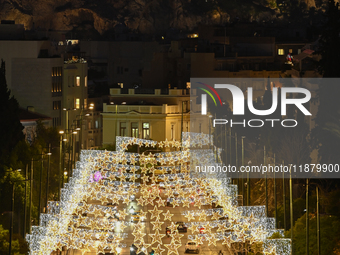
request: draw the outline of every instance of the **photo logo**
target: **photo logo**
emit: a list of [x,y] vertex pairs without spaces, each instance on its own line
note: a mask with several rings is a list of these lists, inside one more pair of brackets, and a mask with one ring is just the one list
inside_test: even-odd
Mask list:
[[[291,104],[296,106],[304,115],[308,116],[312,115],[302,104],[309,102],[311,98],[311,94],[310,91],[304,88],[292,87],[281,87],[281,115],[287,115],[287,105]],[[244,115],[244,95],[242,90],[238,87],[234,85],[228,84],[215,84],[214,88],[206,84],[201,83],[212,91],[217,97],[222,105],[221,99],[219,95],[215,89],[227,89],[231,92],[232,96],[233,106],[233,115]],[[272,104],[270,108],[265,110],[259,110],[254,108],[253,101],[253,88],[248,86],[247,91],[247,105],[250,112],[255,115],[261,116],[265,116],[274,113],[277,108],[278,104],[278,88],[273,86],[272,91]],[[206,89],[199,87],[199,88],[207,93],[201,95],[201,114],[206,116],[207,112],[207,94],[212,98],[216,107],[217,105],[216,101],[211,93]],[[292,94],[295,93],[300,93],[306,96],[303,98],[287,98],[287,94]]]
[[201,102],[202,102],[202,115],[206,115],[207,114],[207,94],[208,94],[212,99],[214,101],[216,107],[217,105],[216,101],[213,95],[212,94],[209,90],[207,90],[207,89],[210,89],[216,95],[220,103],[220,105],[222,106],[222,101],[219,95],[217,92],[214,88],[207,84],[201,82],[198,82],[200,84],[204,85],[207,89],[200,87],[197,88],[200,89],[207,93],[207,94],[203,94],[201,95],[202,96],[201,99],[203,100]]

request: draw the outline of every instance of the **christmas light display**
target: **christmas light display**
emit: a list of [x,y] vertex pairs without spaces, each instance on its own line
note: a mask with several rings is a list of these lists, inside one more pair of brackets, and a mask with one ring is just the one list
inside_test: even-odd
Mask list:
[[[237,186],[230,183],[230,178],[224,173],[207,173],[194,171],[197,165],[218,165],[221,150],[213,146],[211,136],[202,134],[183,133],[183,143],[172,141],[157,142],[143,139],[124,137],[117,137],[117,151],[82,151],[81,160],[77,163],[72,176],[61,191],[61,201],[49,201],[47,214],[41,214],[39,226],[32,227],[32,233],[26,236],[31,255],[46,255],[63,248],[77,250],[82,254],[89,252],[123,254],[135,249],[136,253],[147,253],[153,250],[155,254],[177,254],[188,240],[211,247],[223,246],[226,251],[257,251],[269,254],[290,254],[291,245],[289,239],[268,239],[276,232],[282,234],[282,230],[275,230],[275,219],[265,217],[265,208],[261,206],[237,206]],[[126,151],[132,144],[140,147],[161,148],[164,152],[131,153]],[[180,227],[188,230],[187,236],[180,233]],[[133,200],[136,207],[130,206]]]

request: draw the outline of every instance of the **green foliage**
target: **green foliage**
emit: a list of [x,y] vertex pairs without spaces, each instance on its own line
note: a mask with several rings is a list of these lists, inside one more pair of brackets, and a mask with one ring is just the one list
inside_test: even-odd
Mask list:
[[274,239],[283,238],[283,236],[278,232],[273,233],[270,237],[267,238],[270,239]]
[[[320,231],[321,241],[320,239],[321,247],[321,254],[324,255],[333,254],[333,250],[335,249],[337,242],[339,242],[340,238],[338,234],[340,233],[340,222],[338,218],[334,216],[325,215],[320,217]],[[304,255],[306,252],[306,213],[295,222],[293,230],[293,234],[294,255]],[[310,214],[309,229],[309,254],[313,255],[317,255],[316,223],[316,219],[315,215]],[[285,232],[285,236],[289,238],[291,234],[290,230]]]
[[[27,247],[27,246],[23,238],[14,235],[14,237],[12,241],[12,255],[22,255],[26,254],[28,250]],[[9,231],[4,229],[2,225],[0,225],[0,254],[8,254],[9,250]]]

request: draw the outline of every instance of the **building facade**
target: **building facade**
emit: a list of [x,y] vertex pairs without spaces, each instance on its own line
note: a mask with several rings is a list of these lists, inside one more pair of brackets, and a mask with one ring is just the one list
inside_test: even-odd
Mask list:
[[110,89],[110,102],[103,104],[103,146],[113,144],[117,136],[127,136],[158,141],[171,140],[181,141],[181,131],[186,132],[190,132],[190,97],[189,90],[176,89],[164,90],[159,89],[151,90],[146,90],[130,89],[126,91],[119,89]]

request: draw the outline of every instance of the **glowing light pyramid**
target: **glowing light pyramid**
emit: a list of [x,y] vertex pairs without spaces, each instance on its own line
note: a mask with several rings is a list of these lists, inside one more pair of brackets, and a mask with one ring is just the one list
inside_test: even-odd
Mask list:
[[[230,253],[236,251],[252,250],[270,254],[290,254],[290,239],[266,239],[277,231],[282,234],[282,230],[275,230],[275,219],[265,217],[265,208],[261,206],[243,207],[237,205],[237,187],[230,184],[230,179],[223,174],[209,175],[195,172],[194,165],[216,164],[218,154],[209,149],[212,139],[208,135],[183,133],[183,146],[177,141],[158,142],[143,139],[124,137],[117,137],[117,151],[82,151],[81,159],[69,180],[61,192],[61,201],[49,202],[48,213],[41,215],[40,225],[32,227],[32,234],[26,236],[31,254],[50,254],[55,250],[69,249],[78,250],[82,254],[89,252],[123,254],[129,254],[131,249],[138,254],[142,252],[146,254],[153,250],[154,254],[177,254],[184,249],[185,243],[191,240],[210,249],[218,248]],[[160,148],[167,152],[139,154],[125,152],[130,145],[137,145],[141,147]],[[180,228],[187,228],[187,235],[181,233]],[[181,227],[175,222],[181,222]]]

